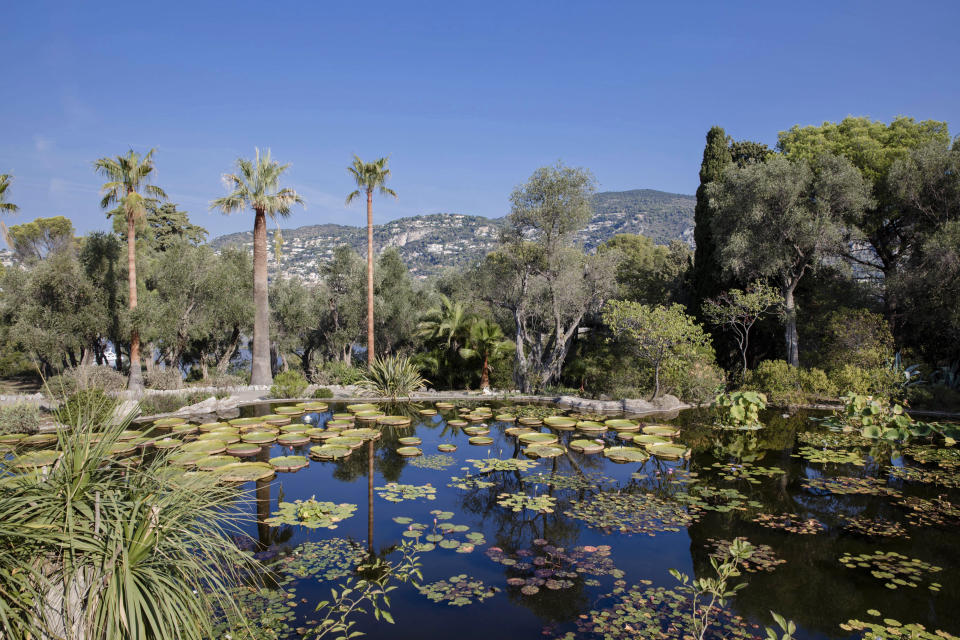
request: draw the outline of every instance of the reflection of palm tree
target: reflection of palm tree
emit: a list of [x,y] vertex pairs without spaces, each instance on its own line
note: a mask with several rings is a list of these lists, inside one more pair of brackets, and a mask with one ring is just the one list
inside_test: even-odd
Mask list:
[[368,467],[367,471],[368,479],[368,554],[373,555],[374,522],[373,487],[374,465],[374,440],[368,440]]

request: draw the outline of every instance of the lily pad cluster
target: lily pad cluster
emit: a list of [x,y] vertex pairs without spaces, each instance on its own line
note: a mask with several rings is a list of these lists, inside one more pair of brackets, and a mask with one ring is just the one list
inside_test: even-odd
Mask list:
[[556,499],[548,495],[532,496],[522,493],[501,493],[498,497],[497,504],[501,506],[509,508],[515,512],[521,512],[526,509],[540,513],[553,513],[555,507],[557,503]]
[[752,484],[761,484],[760,478],[768,478],[783,475],[787,471],[778,467],[765,467],[753,464],[749,462],[735,463],[726,463],[716,462],[710,466],[716,470],[718,476],[724,480],[731,481],[744,480]]
[[297,578],[318,577],[329,582],[349,576],[355,568],[366,560],[368,554],[362,544],[341,538],[332,538],[314,542],[305,542],[295,548],[291,554],[282,559],[280,566],[284,572]]
[[839,625],[841,629],[849,632],[854,631],[864,632],[861,637],[871,640],[960,640],[960,637],[951,634],[941,630],[929,631],[923,625],[916,623],[905,624],[895,619],[881,617],[884,615],[880,611],[873,609],[867,611],[868,615],[877,618],[876,622],[853,619]]
[[885,481],[871,477],[861,477],[838,476],[836,477],[819,477],[802,479],[801,483],[804,488],[839,495],[868,495],[896,497],[901,493],[895,489],[886,486]]
[[278,505],[278,510],[269,517],[265,522],[271,526],[292,525],[297,525],[309,528],[319,528],[336,529],[338,523],[354,515],[358,505],[347,503],[338,503],[319,501],[312,498],[306,501],[282,502]]
[[480,473],[486,473],[504,471],[527,471],[537,466],[537,461],[514,458],[501,459],[497,458],[489,458],[485,459],[467,459],[466,462],[471,463],[474,468]]
[[539,471],[539,473],[523,476],[522,481],[526,484],[541,484],[550,486],[556,489],[567,490],[585,490],[598,489],[615,483],[614,479],[600,473],[568,473],[556,472],[548,474]]
[[904,527],[898,522],[889,520],[882,518],[870,518],[863,516],[851,516],[846,519],[843,527],[845,531],[856,534],[869,537],[904,538],[910,537]]
[[960,523],[960,505],[954,504],[942,495],[929,500],[916,496],[911,496],[901,500],[898,504],[907,508],[908,512],[906,516],[907,521],[916,526],[954,526]]
[[420,485],[400,484],[392,482],[382,487],[375,487],[378,496],[388,501],[395,502],[401,502],[405,500],[415,500],[421,498],[432,500],[436,500],[436,490],[431,484]]
[[[624,577],[624,572],[615,566],[611,557],[611,547],[607,545],[593,545],[578,546],[568,549],[550,544],[546,539],[535,539],[531,548],[517,550],[510,554],[499,547],[491,547],[485,553],[487,557],[508,569],[507,585],[518,588],[523,595],[534,595],[544,588],[551,590],[569,589],[575,585],[574,581],[587,576],[599,577],[608,575],[618,579]],[[584,584],[595,586],[600,583],[594,578],[584,579]]]
[[432,601],[438,603],[445,603],[451,606],[463,606],[482,601],[495,595],[497,590],[493,587],[488,587],[479,579],[470,578],[465,574],[460,574],[443,580],[416,586],[418,591]]
[[[753,550],[750,556],[740,562],[739,569],[750,573],[771,572],[778,566],[787,562],[776,555],[772,547],[762,544],[753,544]],[[733,541],[729,540],[709,538],[706,545],[710,550],[709,555],[721,562],[730,557],[729,551]],[[746,538],[741,537],[734,540],[746,541]]]
[[582,521],[590,527],[599,529],[605,532],[619,532],[629,534],[642,534],[653,535],[657,532],[670,531],[679,531],[698,518],[676,501],[665,499],[651,493],[600,492],[586,499],[571,501],[569,508],[564,514]]
[[960,475],[953,469],[929,469],[910,466],[891,466],[888,470],[889,474],[893,477],[904,481],[935,485],[947,488],[960,488]]
[[448,522],[455,515],[450,511],[432,510],[433,520],[431,524],[415,523],[412,518],[404,516],[393,517],[394,522],[407,526],[402,535],[415,541],[417,551],[424,552],[432,551],[438,547],[443,549],[454,550],[458,553],[472,553],[476,546],[486,544],[486,539],[482,532],[470,531],[470,526]]
[[812,535],[820,533],[825,530],[825,526],[820,522],[813,518],[804,518],[796,514],[790,513],[773,514],[765,513],[761,513],[753,518],[753,522],[767,528],[777,529],[797,534],[806,535]]
[[437,470],[445,470],[456,463],[455,457],[443,454],[432,454],[411,459],[409,465],[419,468]]
[[800,457],[812,463],[833,464],[852,464],[858,466],[863,466],[865,462],[862,454],[858,450],[838,449],[819,449],[809,446],[800,447],[794,457]]
[[691,511],[695,513],[701,511],[712,511],[724,513],[732,511],[746,511],[750,509],[762,509],[764,504],[751,499],[736,489],[730,488],[723,488],[701,483],[693,483],[686,492],[680,492],[675,495],[675,500],[690,507]]
[[[878,550],[873,553],[868,553],[856,555],[845,554],[839,558],[839,562],[849,569],[866,568],[873,577],[884,582],[885,587],[892,590],[902,587],[916,588],[930,574],[941,572],[942,568],[925,562],[919,559],[909,557],[893,551],[884,552]],[[939,591],[941,587],[940,583],[930,582],[927,588],[932,591]]]

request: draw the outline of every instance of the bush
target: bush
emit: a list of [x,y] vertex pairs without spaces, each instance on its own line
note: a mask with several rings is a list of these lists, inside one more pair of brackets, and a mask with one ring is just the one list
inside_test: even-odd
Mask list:
[[229,397],[226,392],[218,391],[214,393],[198,391],[173,394],[156,394],[145,396],[141,399],[140,404],[141,413],[146,416],[174,412],[186,406],[192,405],[212,397],[220,398]]
[[316,384],[325,385],[351,385],[356,384],[364,377],[364,370],[339,361],[329,361],[322,364],[319,368],[315,370],[311,377],[311,381]]
[[333,391],[326,387],[320,387],[314,391],[313,397],[319,399],[326,399],[334,397]]
[[156,368],[151,372],[147,373],[144,378],[144,383],[147,389],[167,390],[183,388],[183,376],[178,368]]
[[874,395],[888,397],[900,395],[901,389],[901,380],[896,372],[886,367],[861,368],[853,364],[846,364],[841,367],[830,372],[830,379],[836,389],[845,393],[850,392],[860,395]]
[[840,309],[829,314],[825,320],[820,355],[819,364],[828,370],[839,368],[848,365],[853,365],[867,370],[884,367],[894,357],[894,341],[886,319],[880,314],[872,313],[865,309]]
[[73,427],[85,427],[95,425],[102,425],[108,423],[117,404],[115,399],[109,396],[101,389],[94,388],[81,390],[72,394],[63,401],[55,412],[56,419],[63,424]]
[[102,365],[85,365],[66,369],[61,374],[48,379],[45,386],[47,395],[55,399],[63,400],[78,391],[92,389],[100,389],[106,392],[116,392],[123,391],[127,386],[127,377],[110,366]]
[[370,367],[359,384],[363,389],[376,394],[393,398],[408,396],[412,393],[421,389],[429,382],[421,376],[418,367],[412,363],[409,358],[401,356],[388,356],[384,358],[377,358]]
[[40,420],[40,409],[35,405],[27,403],[18,403],[10,406],[0,407],[0,434],[17,433],[31,433],[39,430]]
[[208,386],[218,388],[225,388],[243,386],[248,383],[242,377],[230,374],[215,372],[209,375],[207,379],[201,379],[196,382],[196,386]]
[[300,371],[290,370],[277,374],[274,378],[273,384],[270,389],[270,395],[274,398],[300,398],[308,386],[308,382],[304,376]]
[[713,363],[712,357],[701,357],[681,369],[671,372],[667,379],[668,386],[683,400],[698,403],[702,403],[713,398],[725,389],[725,378],[723,370]]
[[762,362],[757,368],[747,373],[744,382],[744,388],[763,392],[767,394],[773,404],[810,402],[825,397],[835,397],[838,388],[821,369],[813,368],[808,370],[798,367],[793,367],[783,360],[768,360]]

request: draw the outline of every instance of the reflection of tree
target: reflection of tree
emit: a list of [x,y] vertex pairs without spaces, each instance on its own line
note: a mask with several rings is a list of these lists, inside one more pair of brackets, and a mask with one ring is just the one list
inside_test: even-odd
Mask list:
[[291,526],[273,527],[266,524],[265,520],[271,516],[271,491],[272,481],[268,480],[255,481],[255,494],[257,534],[257,547],[259,551],[263,551],[271,547],[284,544],[292,538],[293,530]]

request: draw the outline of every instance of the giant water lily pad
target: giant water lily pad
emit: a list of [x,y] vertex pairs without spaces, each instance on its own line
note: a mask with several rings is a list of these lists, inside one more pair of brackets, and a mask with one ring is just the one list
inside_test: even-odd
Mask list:
[[278,472],[293,472],[307,467],[309,463],[305,456],[293,455],[291,456],[282,456],[270,458],[269,462]]
[[456,419],[452,420],[448,420],[447,423],[449,426],[456,427],[466,427],[468,424],[468,422],[464,420],[459,420]]
[[185,444],[181,447],[181,451],[188,452],[202,452],[208,455],[214,455],[224,452],[226,448],[226,443],[220,440],[198,440]]
[[399,447],[396,451],[398,455],[406,457],[413,457],[422,455],[422,451],[420,448],[413,446],[406,447]]
[[411,418],[405,416],[387,415],[380,415],[376,420],[377,424],[382,426],[403,427],[411,425],[412,421]]
[[226,445],[238,442],[240,441],[240,436],[236,433],[216,431],[202,433],[197,437],[197,441],[213,440],[222,442]]
[[198,432],[198,428],[197,425],[186,423],[181,424],[177,424],[172,426],[171,430],[173,434],[180,436],[192,435]]
[[473,436],[468,439],[468,443],[472,445],[483,446],[487,446],[493,444],[494,441],[493,438],[486,436]]
[[385,417],[381,411],[375,410],[370,410],[368,411],[361,411],[354,414],[355,420],[358,422],[369,422],[376,423],[380,418]]
[[271,526],[290,525],[297,525],[312,529],[317,528],[335,529],[340,522],[354,515],[358,505],[347,503],[337,503],[322,501],[318,501],[312,497],[307,501],[281,502],[278,506],[278,510],[265,522]]
[[184,418],[176,417],[169,417],[156,420],[153,423],[155,427],[162,428],[170,428],[174,425],[182,424],[188,421]]
[[[294,406],[281,406],[274,409],[275,413],[271,417],[276,415],[285,416],[298,416],[305,412],[301,407]],[[261,419],[268,423],[267,417],[262,417]]]
[[249,432],[241,434],[241,441],[257,444],[267,444],[276,441],[277,435],[270,431],[249,431]]
[[209,423],[203,423],[198,425],[198,430],[201,432],[208,432],[223,427],[231,427],[230,423],[226,422],[213,422]]
[[310,437],[302,433],[283,433],[277,439],[277,443],[282,446],[299,446],[310,442]]
[[324,412],[328,410],[329,406],[326,402],[308,402],[302,405],[305,410],[313,412]]
[[182,447],[184,443],[180,440],[175,438],[165,437],[165,438],[153,440],[151,443],[155,448],[163,450],[164,449],[170,449]]
[[356,414],[356,412],[377,410],[377,406],[373,404],[367,403],[360,403],[356,404],[347,405],[346,409],[351,413]]
[[621,446],[616,446],[604,449],[603,453],[605,457],[616,463],[632,463],[643,462],[649,459],[649,455],[646,450],[635,447]]
[[11,467],[18,469],[29,469],[50,466],[60,458],[61,452],[53,450],[41,450],[28,452],[14,458]]
[[359,438],[363,440],[379,440],[382,436],[381,431],[371,428],[356,428],[352,429],[346,429],[339,432],[339,437]]
[[543,419],[543,424],[551,428],[562,431],[567,430],[572,430],[576,425],[577,421],[572,418],[564,416],[548,416]]
[[442,443],[437,446],[438,451],[443,452],[453,452],[457,450],[457,445],[450,443]]
[[599,422],[583,420],[578,422],[576,427],[580,432],[591,435],[596,434],[601,434],[607,431],[607,426]]
[[539,418],[527,417],[522,417],[517,419],[517,424],[524,426],[540,426],[543,424],[543,420]]
[[420,437],[413,436],[408,437],[402,437],[398,439],[398,443],[404,446],[417,446],[423,443]]
[[596,453],[601,453],[604,449],[604,445],[602,441],[583,439],[577,439],[570,441],[568,445],[570,449],[579,453],[591,454]]
[[649,435],[657,435],[667,437],[674,437],[679,435],[679,429],[673,426],[667,425],[652,424],[650,425],[646,425],[642,427],[642,433]]
[[327,431],[340,431],[349,429],[354,427],[354,420],[349,420],[335,419],[327,422],[325,426]]
[[123,430],[118,437],[118,440],[123,441],[127,441],[136,439],[142,437],[144,434],[144,432],[140,430]]
[[437,415],[438,411],[434,409],[425,408],[418,411],[419,415],[426,416],[428,417]]
[[54,433],[39,433],[27,436],[19,440],[20,445],[32,447],[40,447],[58,443],[58,436]]
[[470,426],[463,429],[464,433],[469,436],[483,436],[489,434],[490,430],[487,426],[483,425],[477,426]]
[[267,463],[257,462],[237,462],[221,467],[218,471],[220,477],[224,480],[230,482],[243,482],[264,480],[271,478],[275,475],[275,471],[273,467]]
[[635,432],[640,430],[640,426],[638,423],[624,419],[608,419],[603,424],[610,429],[619,432]]
[[311,456],[322,461],[342,459],[347,457],[352,453],[352,449],[345,447],[327,444],[316,446],[311,447],[309,451]]
[[261,450],[260,446],[254,443],[249,443],[240,442],[236,443],[227,444],[226,453],[229,455],[243,457],[247,457],[255,455]]
[[170,464],[185,467],[194,467],[198,461],[208,457],[207,453],[199,452],[186,452],[184,453],[177,453],[170,456],[167,460]]
[[632,443],[643,445],[654,443],[663,444],[668,444],[673,442],[664,436],[648,434],[636,434],[632,436]]
[[228,420],[229,424],[236,427],[247,427],[260,426],[265,424],[261,418],[257,417],[247,417],[243,418],[239,418]]
[[5,448],[8,449],[12,448],[21,442],[29,434],[21,433],[11,433],[9,434],[0,435],[0,450]]
[[548,433],[535,432],[518,435],[518,439],[521,443],[530,445],[539,444],[545,445],[548,444],[553,444],[558,442],[558,437],[554,434]]
[[558,457],[566,453],[566,449],[562,445],[556,444],[532,444],[523,449],[523,454],[532,459],[551,458]]
[[516,417],[514,415],[507,413],[504,413],[495,415],[495,420],[502,422],[512,422],[516,421]]
[[205,471],[210,471],[222,468],[227,465],[239,462],[239,458],[229,455],[208,455],[198,460],[194,463],[198,470]]
[[280,427],[279,430],[282,433],[303,433],[311,429],[310,425],[302,423],[295,423],[286,425]]
[[529,433],[537,433],[537,431],[529,427],[516,426],[512,427],[509,427],[504,430],[504,433],[508,436],[514,437],[518,437],[521,435]]
[[690,451],[686,446],[663,443],[648,443],[643,446],[648,452],[660,458],[667,459],[677,459],[688,456]]
[[326,444],[330,445],[347,447],[351,449],[358,449],[363,445],[364,441],[362,438],[354,438],[339,436],[324,440]]

